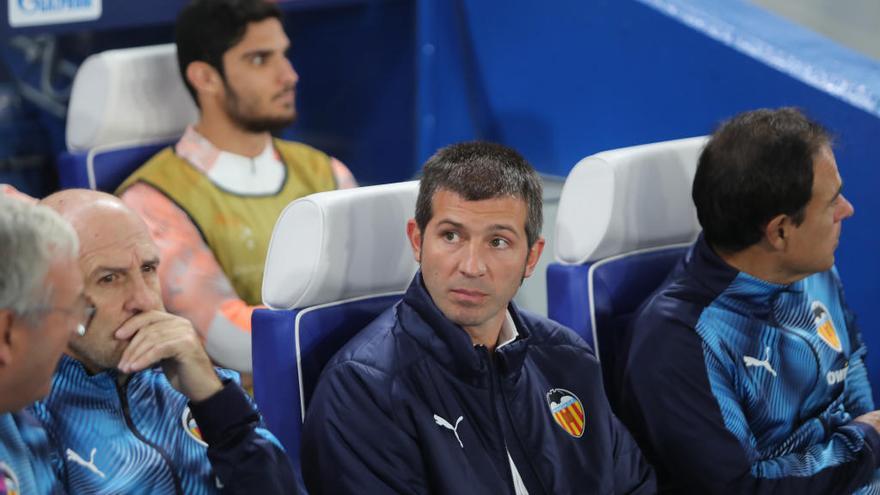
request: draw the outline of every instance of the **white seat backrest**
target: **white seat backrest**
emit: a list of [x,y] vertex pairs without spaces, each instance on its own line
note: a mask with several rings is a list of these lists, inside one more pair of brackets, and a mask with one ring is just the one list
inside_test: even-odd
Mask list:
[[297,309],[351,298],[405,290],[418,268],[406,237],[406,221],[414,216],[418,181],[407,182],[317,193],[295,201],[286,207],[277,221],[269,245],[262,288],[263,303],[274,309]]
[[186,89],[179,73],[174,44],[159,45],[106,51],[88,57],[77,71],[69,103],[66,131],[67,149],[72,152],[88,150],[100,146],[124,143],[133,145],[172,139],[180,136],[188,125],[198,120],[198,109]]
[[691,189],[698,159],[707,137],[692,138],[642,145],[602,152],[583,159],[572,169],[563,186],[556,223],[556,259],[563,263],[582,264],[615,255],[649,248],[694,241],[700,230],[691,196]]

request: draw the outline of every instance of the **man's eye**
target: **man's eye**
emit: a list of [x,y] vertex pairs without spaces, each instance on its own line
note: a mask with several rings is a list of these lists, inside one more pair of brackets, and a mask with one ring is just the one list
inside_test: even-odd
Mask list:
[[142,268],[142,272],[147,273],[152,273],[156,271],[156,266],[151,264],[147,264],[149,265],[144,265]]
[[450,231],[443,234],[443,237],[446,241],[453,242],[457,240],[459,235],[455,232]]
[[495,238],[490,241],[490,245],[493,247],[498,248],[503,248],[509,246],[509,242],[505,239],[501,238]]
[[109,274],[100,278],[98,282],[101,284],[110,284],[117,280],[118,275],[116,274]]
[[265,56],[261,55],[256,55],[251,58],[253,65],[263,65],[265,62]]

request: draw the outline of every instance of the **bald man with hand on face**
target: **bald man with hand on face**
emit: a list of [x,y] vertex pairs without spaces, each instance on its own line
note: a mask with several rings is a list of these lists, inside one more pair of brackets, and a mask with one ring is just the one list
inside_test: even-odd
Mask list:
[[96,310],[83,335],[72,338],[54,376],[52,393],[33,408],[55,443],[59,457],[55,470],[72,492],[130,493],[137,491],[156,493],[227,493],[286,493],[296,491],[290,463],[276,439],[262,427],[260,416],[238,384],[236,373],[214,368],[189,320],[165,312],[157,272],[160,261],[159,251],[140,217],[112,195],[86,190],[66,190],[42,200],[69,221],[79,236],[81,247],[78,264],[85,281],[85,293]]

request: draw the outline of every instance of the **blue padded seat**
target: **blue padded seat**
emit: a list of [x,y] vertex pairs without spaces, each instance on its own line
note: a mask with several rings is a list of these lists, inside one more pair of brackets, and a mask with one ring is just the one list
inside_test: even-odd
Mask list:
[[59,184],[62,189],[71,188],[85,188],[112,193],[130,174],[165,147],[175,144],[176,140],[169,140],[151,144],[135,145],[122,145],[118,147],[99,147],[83,152],[62,152],[58,158],[58,166]]
[[252,320],[252,344],[255,399],[269,428],[280,440],[294,464],[301,486],[299,445],[302,424],[308,408],[308,403],[324,365],[340,347],[381,313],[399,301],[417,269],[405,232],[406,221],[413,216],[418,182],[401,183],[319,193],[294,201],[280,215],[273,232],[267,256],[262,289],[263,301],[270,308],[255,310]]
[[296,310],[279,310],[257,309],[252,318],[253,331],[254,389],[257,402],[268,428],[279,438],[291,458],[298,464],[301,427],[307,406],[324,366],[340,347],[364,327],[401,298],[403,291],[386,295],[361,298]]
[[640,305],[660,284],[700,231],[690,192],[698,156],[707,138],[698,137],[638,146],[603,152],[583,159],[572,169],[563,188],[556,225],[556,262],[547,267],[548,313],[551,318],[572,328],[592,346],[602,365],[605,387],[613,406],[615,402],[614,391],[626,364],[627,332],[629,322]]
[[58,157],[58,174],[62,188],[80,187],[112,192],[125,178],[162,148],[175,142],[189,124],[197,120],[198,112],[194,102],[182,82],[176,60],[176,47],[172,44],[111,50],[92,55],[85,60],[78,70],[72,88],[66,125],[67,151]]

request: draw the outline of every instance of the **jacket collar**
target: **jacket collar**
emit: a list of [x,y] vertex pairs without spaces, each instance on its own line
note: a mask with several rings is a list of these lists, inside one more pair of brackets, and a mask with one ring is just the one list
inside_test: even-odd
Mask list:
[[[439,362],[461,377],[474,378],[489,374],[489,364],[483,357],[483,353],[473,344],[469,335],[464,329],[447,318],[436,305],[426,290],[420,271],[415,276],[404,296],[398,311],[399,319],[402,328]],[[530,332],[515,305],[511,302],[508,306],[508,311],[518,334],[515,340],[497,348],[494,353],[499,372],[506,374],[517,372],[522,366],[529,344]]]
[[[63,353],[55,372],[55,379],[69,381],[80,386],[116,392],[119,374],[121,373],[117,370],[112,368],[103,370],[92,375],[79,360]],[[130,388],[141,382],[145,375],[150,368],[129,375],[125,387]]]
[[693,280],[698,280],[713,294],[726,293],[742,301],[764,306],[776,299],[782,292],[803,292],[803,280],[788,284],[778,284],[766,281],[740,271],[729,265],[718,255],[706,241],[702,232],[686,257],[687,269]]

